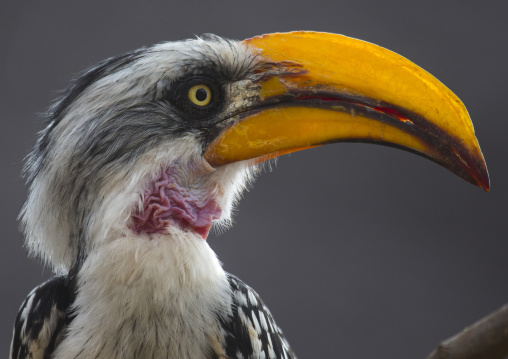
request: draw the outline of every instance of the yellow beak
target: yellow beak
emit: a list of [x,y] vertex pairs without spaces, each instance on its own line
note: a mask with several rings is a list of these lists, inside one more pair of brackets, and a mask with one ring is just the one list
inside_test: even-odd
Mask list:
[[245,40],[244,44],[259,54],[260,61],[257,84],[257,98],[238,120],[231,123],[205,150],[205,159],[214,167],[248,159],[258,162],[287,153],[325,144],[344,141],[358,141],[390,145],[420,154],[442,165],[469,182],[489,190],[489,178],[485,162],[474,133],[474,129],[465,106],[451,91],[434,77],[402,56],[376,45],[336,34],[309,32],[294,32],[270,34]]

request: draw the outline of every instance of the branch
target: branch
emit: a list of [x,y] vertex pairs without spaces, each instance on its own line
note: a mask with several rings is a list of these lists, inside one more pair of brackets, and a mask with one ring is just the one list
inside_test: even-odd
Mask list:
[[483,318],[454,336],[442,342],[426,359],[499,359],[508,358],[508,303],[498,310]]

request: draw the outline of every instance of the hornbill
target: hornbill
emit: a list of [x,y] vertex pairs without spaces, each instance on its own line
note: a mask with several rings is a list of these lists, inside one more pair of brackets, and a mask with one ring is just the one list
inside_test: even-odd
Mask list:
[[313,32],[295,32],[264,35],[238,42],[211,35],[184,41],[160,43],[110,58],[84,72],[47,111],[46,124],[24,168],[30,184],[29,195],[20,215],[29,251],[51,265],[57,275],[32,291],[23,303],[16,319],[10,357],[17,358],[292,358],[296,357],[260,297],[238,278],[224,271],[206,239],[213,222],[228,224],[235,200],[257,173],[261,163],[283,154],[339,141],[361,141],[395,146],[429,158],[470,182],[489,190],[487,169],[468,114],[460,100],[436,78],[403,57],[376,45],[339,35]]

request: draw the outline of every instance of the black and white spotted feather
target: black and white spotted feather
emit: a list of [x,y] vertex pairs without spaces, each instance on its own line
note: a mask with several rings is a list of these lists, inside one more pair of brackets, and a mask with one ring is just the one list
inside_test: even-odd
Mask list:
[[255,358],[253,357],[280,359],[287,359],[296,358],[293,353],[281,330],[276,324],[270,312],[256,292],[236,277],[232,275],[228,275],[228,279],[232,290],[232,296],[233,300],[232,309],[232,314],[226,318],[221,320],[221,324],[223,331],[225,344],[224,348],[227,358]]
[[73,286],[63,275],[59,277],[55,277],[35,288],[28,296],[21,306],[15,322],[10,352],[10,359],[22,359],[26,358],[37,359],[45,359],[50,357],[55,347],[59,344],[67,326],[72,318],[69,311],[71,305],[74,299]]

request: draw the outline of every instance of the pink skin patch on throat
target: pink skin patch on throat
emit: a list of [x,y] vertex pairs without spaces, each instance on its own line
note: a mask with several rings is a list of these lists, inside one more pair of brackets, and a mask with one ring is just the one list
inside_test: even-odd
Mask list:
[[169,169],[168,171],[162,173],[160,177],[145,191],[142,211],[133,213],[132,217],[133,221],[132,230],[138,233],[144,233],[151,234],[164,232],[167,227],[176,226],[198,233],[204,239],[206,239],[212,224],[212,221],[220,218],[221,213],[221,209],[213,199],[204,197],[197,191],[190,190],[182,186],[178,182]]

